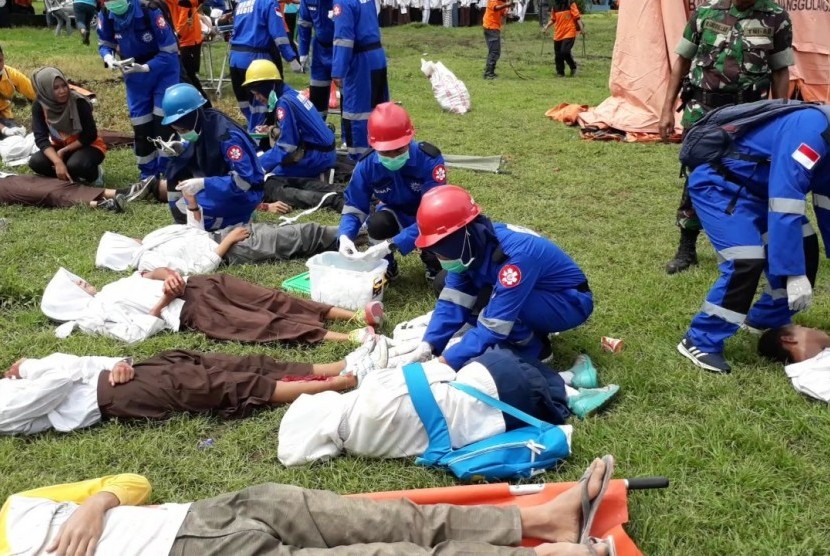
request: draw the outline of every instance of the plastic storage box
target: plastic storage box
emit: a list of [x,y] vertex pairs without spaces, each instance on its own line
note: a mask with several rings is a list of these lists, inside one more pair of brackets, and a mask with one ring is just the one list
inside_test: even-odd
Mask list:
[[306,264],[309,269],[311,297],[313,300],[348,309],[357,310],[363,308],[368,301],[382,300],[385,287],[385,275],[388,264],[387,260],[371,261],[352,261],[335,252],[324,252],[309,259]]

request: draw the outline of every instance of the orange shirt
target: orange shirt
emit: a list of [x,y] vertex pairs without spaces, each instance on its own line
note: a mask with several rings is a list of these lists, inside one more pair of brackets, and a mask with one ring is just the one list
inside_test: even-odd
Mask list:
[[190,0],[191,8],[180,6],[177,0],[167,0],[167,4],[169,8],[175,29],[175,32],[178,37],[180,46],[191,46],[201,44],[203,39],[198,7],[200,3],[196,0]]
[[485,13],[483,19],[483,25],[484,29],[493,30],[501,30],[506,16],[508,12],[507,8],[500,10],[496,10],[495,7],[506,4],[506,0],[488,0]]
[[551,22],[554,26],[553,41],[559,41],[577,37],[577,28],[576,24],[581,15],[576,3],[572,2],[569,7],[569,9],[557,11],[555,6],[551,12]]

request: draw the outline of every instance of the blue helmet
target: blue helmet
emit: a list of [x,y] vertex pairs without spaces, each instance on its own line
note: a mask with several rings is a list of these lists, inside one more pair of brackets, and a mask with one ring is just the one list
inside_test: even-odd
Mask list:
[[174,123],[182,117],[196,110],[205,104],[207,101],[199,92],[196,88],[189,84],[184,83],[180,83],[168,87],[164,95],[162,102],[162,109],[164,113],[164,117],[161,123],[164,125],[169,125]]

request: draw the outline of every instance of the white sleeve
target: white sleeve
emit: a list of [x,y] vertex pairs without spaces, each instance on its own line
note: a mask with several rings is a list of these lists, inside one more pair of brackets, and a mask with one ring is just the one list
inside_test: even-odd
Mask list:
[[9,434],[34,434],[50,428],[50,422],[46,417],[48,413],[61,404],[66,397],[72,390],[74,382],[72,378],[57,372],[50,372],[35,380],[23,379],[14,380],[8,379],[0,379],[0,433]]
[[213,251],[206,251],[203,255],[198,257],[191,266],[192,268],[186,273],[191,274],[208,274],[214,272],[219,267],[222,262],[222,258]]
[[343,450],[343,441],[339,435],[340,424],[344,417],[345,409],[344,395],[333,391],[329,391],[311,395],[303,394],[291,404],[281,421],[278,436],[278,458],[283,465],[288,466],[299,465],[322,459],[327,459],[341,454]]
[[145,340],[155,334],[166,328],[166,322],[149,314],[144,315],[133,315],[130,323],[126,322],[107,321],[100,333],[107,336],[117,339],[129,344],[136,343]]

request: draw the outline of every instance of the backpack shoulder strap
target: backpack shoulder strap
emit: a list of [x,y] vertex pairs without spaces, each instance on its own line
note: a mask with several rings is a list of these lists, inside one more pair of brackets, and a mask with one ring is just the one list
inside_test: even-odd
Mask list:
[[428,447],[422,456],[416,460],[419,464],[433,465],[444,456],[452,451],[452,447],[448,427],[444,416],[433,395],[421,363],[406,364],[402,369],[408,390],[414,407],[426,430],[429,440]]
[[449,384],[455,388],[498,410],[539,429],[546,429],[554,426],[530,415],[506,403],[492,397],[469,385],[455,382]]

